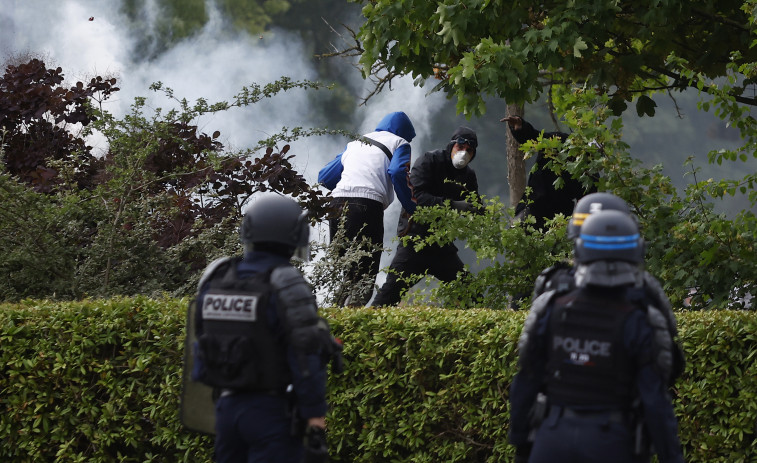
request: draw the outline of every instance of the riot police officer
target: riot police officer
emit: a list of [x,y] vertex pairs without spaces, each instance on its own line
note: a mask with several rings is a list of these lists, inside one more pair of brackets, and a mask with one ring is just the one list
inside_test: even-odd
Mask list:
[[[675,341],[678,334],[675,316],[672,311],[671,303],[665,294],[659,281],[647,271],[642,271],[641,278],[638,283],[632,289],[635,298],[642,299],[658,308],[665,317],[667,334],[671,339],[671,350],[664,358],[671,363],[667,366],[663,370],[670,370],[669,383],[682,374],[685,364],[684,354],[679,344]],[[624,200],[613,194],[606,192],[594,192],[583,197],[576,203],[567,228],[567,237],[575,241],[579,236],[583,223],[591,214],[605,210],[619,211],[632,217],[630,208]],[[560,263],[542,271],[536,280],[532,297],[532,302],[544,292],[549,290],[566,291],[574,286],[574,276],[575,268],[567,263]]]
[[253,203],[244,216],[240,232],[245,251],[243,258],[222,258],[215,261],[206,269],[199,283],[195,324],[197,339],[194,379],[214,387],[219,396],[216,403],[215,456],[217,462],[301,462],[306,451],[316,461],[325,461],[326,453],[325,431],[327,360],[338,353],[339,347],[330,333],[327,322],[318,316],[316,301],[311,289],[299,271],[289,263],[296,250],[307,247],[309,230],[307,215],[293,200],[276,194],[266,194]]
[[519,371],[513,381],[510,392],[511,410],[510,442],[516,446],[516,461],[536,463],[547,462],[649,462],[649,446],[642,443],[645,429],[660,462],[683,462],[677,431],[677,424],[668,390],[670,361],[664,353],[670,351],[670,337],[654,335],[660,330],[665,330],[666,320],[660,309],[643,301],[634,290],[643,278],[644,240],[640,237],[637,224],[628,214],[613,210],[604,210],[590,215],[582,225],[574,246],[575,271],[573,287],[547,290],[534,301],[519,341]]
[[[613,194],[605,192],[595,192],[582,197],[575,203],[567,229],[567,236],[571,241],[577,238],[584,220],[593,213],[603,210],[616,210],[631,215],[630,208],[624,200]],[[573,268],[571,264],[566,262],[561,262],[542,271],[536,280],[532,297],[532,301],[545,291],[562,286],[573,284]],[[667,300],[660,287],[660,295]]]

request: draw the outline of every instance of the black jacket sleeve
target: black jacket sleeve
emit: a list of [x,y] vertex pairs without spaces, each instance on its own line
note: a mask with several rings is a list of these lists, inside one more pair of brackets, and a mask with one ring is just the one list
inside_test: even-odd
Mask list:
[[434,165],[439,163],[434,158],[440,158],[444,153],[440,150],[427,152],[415,162],[411,171],[410,177],[414,195],[417,201],[417,205],[428,207],[442,204],[446,198],[442,194],[440,183],[443,179],[438,178],[440,173],[438,168]]
[[437,150],[426,153],[416,161],[411,171],[410,176],[414,194],[418,206],[433,206],[440,205],[446,200],[464,200],[469,193],[478,193],[478,187],[477,178],[474,170],[469,166],[458,170],[453,167],[450,159],[448,150]]
[[[522,120],[522,127],[517,130],[510,128],[511,132],[515,139],[521,144],[527,141],[537,139],[541,131],[534,128],[533,125],[525,120]],[[568,134],[563,132],[555,131],[553,132],[545,132],[543,136],[545,138],[559,137],[563,142],[567,138]]]

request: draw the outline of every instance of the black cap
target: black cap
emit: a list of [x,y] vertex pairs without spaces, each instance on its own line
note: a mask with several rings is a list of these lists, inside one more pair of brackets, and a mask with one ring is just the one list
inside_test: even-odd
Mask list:
[[458,139],[462,138],[475,150],[478,144],[476,132],[472,129],[464,126],[460,126],[453,134],[451,138],[452,143],[458,142]]

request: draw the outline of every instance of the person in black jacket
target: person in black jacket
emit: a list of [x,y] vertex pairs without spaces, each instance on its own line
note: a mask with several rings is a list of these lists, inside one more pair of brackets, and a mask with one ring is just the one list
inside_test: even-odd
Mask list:
[[[441,205],[448,199],[452,208],[462,211],[474,212],[477,208],[466,200],[471,193],[478,193],[477,175],[469,165],[476,155],[477,137],[474,130],[461,126],[453,134],[446,148],[427,152],[415,162],[409,174],[414,197],[419,207]],[[381,306],[396,305],[401,299],[402,293],[422,278],[426,272],[442,281],[447,282],[455,280],[459,272],[464,272],[464,265],[458,255],[456,246],[452,243],[441,246],[437,245],[429,245],[419,251],[415,251],[412,244],[406,245],[401,242],[393,259],[385,282],[378,292],[371,306]],[[428,227],[413,221],[411,216],[404,211],[399,218],[398,235],[423,236],[428,235]]]
[[[537,155],[535,163],[535,169],[529,174],[527,186],[531,188],[530,197],[525,193],[517,205],[515,212],[516,216],[521,218],[529,214],[536,218],[536,229],[543,228],[546,221],[553,218],[558,212],[570,217],[577,200],[585,195],[596,191],[595,186],[586,190],[579,180],[572,178],[569,172],[563,172],[559,175],[564,183],[561,189],[556,189],[554,185],[559,176],[546,166],[548,160],[544,152],[540,151]],[[541,131],[536,130],[530,123],[524,120],[519,116],[508,116],[499,121],[507,122],[512,134],[518,143],[524,143],[529,140],[537,139]],[[563,141],[567,138],[568,134],[561,132],[545,132],[542,137],[546,139],[556,137]],[[527,200],[531,201],[530,205]]]

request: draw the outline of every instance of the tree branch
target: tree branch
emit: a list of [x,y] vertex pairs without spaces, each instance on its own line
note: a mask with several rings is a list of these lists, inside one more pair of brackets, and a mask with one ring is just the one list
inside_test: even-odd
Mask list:
[[738,22],[726,17],[718,15],[714,15],[702,10],[693,7],[692,11],[696,14],[709,20],[715,21],[727,26],[735,28],[741,32],[745,32],[749,33],[751,31]]
[[[682,88],[684,87],[699,88],[700,81],[694,80],[690,81],[679,74],[663,68],[655,67],[650,66],[650,69],[662,75],[664,75],[673,79],[680,84],[676,85],[672,85],[668,88]],[[730,93],[729,95],[733,97],[737,102],[752,106],[757,106],[757,98],[750,98]],[[709,94],[715,94],[713,87],[702,82],[702,91]]]

